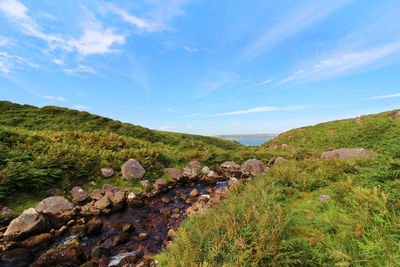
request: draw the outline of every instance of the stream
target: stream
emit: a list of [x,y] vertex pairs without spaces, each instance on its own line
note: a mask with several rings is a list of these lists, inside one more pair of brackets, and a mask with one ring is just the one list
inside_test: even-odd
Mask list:
[[[186,216],[184,211],[190,206],[181,196],[183,192],[187,196],[192,190],[196,188],[200,195],[208,196],[212,189],[226,187],[227,181],[223,181],[213,185],[191,184],[183,184],[179,187],[174,188],[155,197],[145,199],[143,207],[127,207],[120,211],[114,212],[108,215],[103,215],[98,217],[103,221],[103,228],[100,234],[91,236],[85,236],[80,238],[74,235],[61,236],[55,239],[52,245],[36,255],[35,259],[48,250],[66,244],[75,239],[78,239],[83,250],[86,261],[90,260],[90,254],[93,248],[97,246],[103,247],[108,249],[111,255],[101,262],[98,262],[99,266],[117,266],[121,259],[127,256],[132,255],[139,251],[145,255],[155,255],[161,251],[168,232],[170,228],[177,228]],[[127,225],[132,225],[133,227],[125,237],[124,241],[116,245],[112,240],[115,235],[121,233],[120,229]],[[0,266],[27,266],[31,263],[15,260],[0,263]]]

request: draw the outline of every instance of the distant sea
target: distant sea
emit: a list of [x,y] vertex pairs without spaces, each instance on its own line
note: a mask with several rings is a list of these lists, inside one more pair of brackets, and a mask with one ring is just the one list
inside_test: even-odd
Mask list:
[[242,139],[234,140],[232,141],[236,141],[244,145],[260,145],[270,140],[270,138],[266,139],[265,138],[261,139]]

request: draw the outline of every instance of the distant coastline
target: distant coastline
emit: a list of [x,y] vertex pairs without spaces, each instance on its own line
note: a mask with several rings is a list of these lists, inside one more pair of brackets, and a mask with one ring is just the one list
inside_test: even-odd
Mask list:
[[253,139],[272,139],[278,136],[278,134],[240,134],[236,135],[219,135],[215,136],[215,137],[227,140],[234,140]]

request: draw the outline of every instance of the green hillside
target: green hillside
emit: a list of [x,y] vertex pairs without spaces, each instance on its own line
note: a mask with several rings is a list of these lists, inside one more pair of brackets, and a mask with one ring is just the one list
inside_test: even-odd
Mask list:
[[[130,158],[135,158],[140,161],[146,170],[145,179],[153,180],[162,177],[164,167],[182,167],[187,165],[190,160],[199,160],[212,167],[223,161],[234,158],[240,162],[250,154],[241,150],[245,147],[237,143],[210,137],[156,131],[79,111],[50,106],[41,108],[2,101],[0,107],[0,200],[5,204],[15,207],[15,200],[21,198],[21,204],[31,198],[40,198],[48,188],[61,188],[65,191],[78,184],[85,186],[90,181],[95,181],[100,185],[105,182],[123,186],[136,186],[139,181],[124,181],[118,171],[123,163]],[[118,172],[113,178],[105,180],[101,177],[100,171],[101,167],[111,167]]]
[[399,110],[395,110],[377,114],[362,116],[358,118],[323,123],[313,126],[296,129],[283,133],[276,138],[264,144],[263,147],[268,148],[272,148],[277,145],[279,147],[286,143],[291,148],[299,151],[304,150],[316,154],[326,150],[330,150],[343,147],[356,148],[361,148],[370,149],[376,152],[397,157],[400,157],[400,120],[396,118],[400,115]]
[[[400,117],[396,117],[397,110],[374,115],[362,116],[360,120],[352,119],[325,123],[310,127],[289,131],[263,145],[262,150],[290,153],[291,160],[272,166],[267,174],[261,175],[248,184],[239,184],[229,196],[224,204],[212,209],[205,216],[194,216],[184,221],[173,241],[173,246],[157,256],[161,266],[400,266],[400,162],[398,158],[400,154]],[[347,147],[364,148],[378,152],[379,156],[341,160],[335,158],[324,160],[320,158],[320,152],[328,150]]]

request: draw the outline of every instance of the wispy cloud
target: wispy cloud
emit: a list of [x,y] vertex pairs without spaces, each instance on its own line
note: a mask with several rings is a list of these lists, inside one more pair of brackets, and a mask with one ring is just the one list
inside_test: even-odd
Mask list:
[[273,81],[270,79],[266,79],[268,80],[265,80],[252,86],[253,87],[257,87],[267,84],[271,83]]
[[158,129],[162,130],[170,130],[176,128],[173,126],[163,126]]
[[67,99],[63,97],[51,96],[43,96],[43,98],[46,98],[51,100],[55,100],[63,102],[66,102],[67,100]]
[[21,67],[28,66],[34,68],[38,68],[39,66],[38,65],[33,63],[28,59],[15,55],[11,55],[5,52],[0,52],[0,70],[3,74],[7,74],[12,72],[16,69],[23,68]]
[[263,112],[280,111],[299,110],[307,107],[309,106],[289,106],[285,107],[267,106],[263,106],[261,107],[257,107],[245,110],[241,110],[229,112],[215,114],[210,116],[216,117],[217,116],[228,116],[246,114]]
[[298,80],[300,79],[313,81],[342,74],[349,74],[353,71],[363,68],[367,69],[373,65],[375,67],[380,66],[376,63],[392,55],[400,53],[400,42],[393,42],[357,51],[339,52],[333,53],[327,57],[310,66],[307,66],[280,81],[277,85],[283,84],[293,80]]
[[189,129],[193,129],[193,126],[191,125],[187,125],[186,128]]
[[0,36],[0,47],[6,47],[12,45],[15,41],[12,39],[4,36]]
[[197,48],[191,48],[187,46],[184,46],[183,44],[182,48],[188,52],[192,53],[196,53],[200,50]]
[[73,105],[72,108],[75,109],[85,111],[93,109],[87,106],[76,104],[77,105]]
[[205,115],[204,113],[193,113],[195,114],[190,114],[182,116],[184,118],[190,118],[197,117]]
[[215,71],[211,76],[199,82],[199,88],[197,91],[195,98],[201,98],[206,96],[218,90],[231,87],[232,86],[236,83],[237,83],[240,77],[240,75],[236,73],[230,72]]
[[376,96],[369,98],[371,100],[385,99],[390,98],[400,97],[400,93],[395,93],[397,94],[386,95]]
[[84,73],[96,74],[96,72],[92,67],[84,65],[79,65],[78,67],[70,69],[66,68],[63,69],[67,74],[72,75],[78,75]]
[[269,28],[262,34],[258,38],[254,40],[245,47],[242,56],[242,61],[250,61],[258,57],[288,38],[324,19],[334,11],[348,3],[350,0],[340,0],[327,2],[326,1],[314,1],[300,2],[292,8],[282,15],[282,19],[275,25]]

